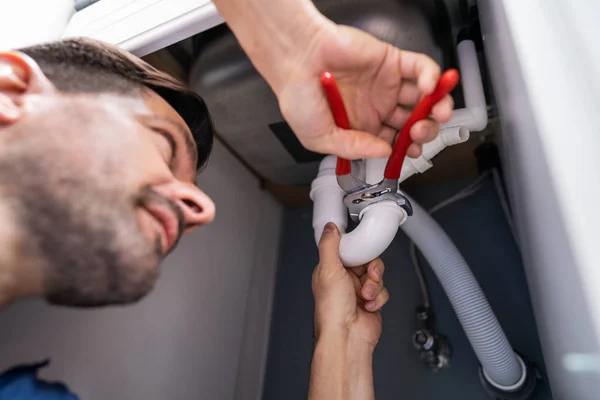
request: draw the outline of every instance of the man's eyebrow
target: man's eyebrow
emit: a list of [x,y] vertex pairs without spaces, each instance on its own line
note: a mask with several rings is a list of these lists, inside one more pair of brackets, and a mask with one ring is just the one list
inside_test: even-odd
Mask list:
[[[185,150],[188,154],[188,156],[195,168],[197,163],[197,158],[198,154],[196,144],[190,133],[188,128],[180,122],[168,117],[159,115],[154,115],[149,119],[166,123],[176,130],[179,134],[179,135],[183,137],[185,145]],[[177,147],[176,145],[174,151],[177,151]]]

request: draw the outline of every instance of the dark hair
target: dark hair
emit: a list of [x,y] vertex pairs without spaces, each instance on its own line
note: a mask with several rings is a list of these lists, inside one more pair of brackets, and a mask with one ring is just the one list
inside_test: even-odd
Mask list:
[[137,57],[114,46],[86,38],[74,38],[18,49],[34,59],[48,78],[60,91],[80,93],[91,92],[130,93],[144,86],[154,91],[172,106],[182,117],[190,129],[197,145],[198,155],[198,170],[204,165],[210,156],[213,143],[214,127],[207,106],[200,96],[172,76],[155,68]]

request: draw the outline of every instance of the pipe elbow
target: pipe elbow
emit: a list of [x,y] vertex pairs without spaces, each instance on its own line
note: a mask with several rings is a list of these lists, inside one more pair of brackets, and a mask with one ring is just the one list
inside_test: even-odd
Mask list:
[[484,130],[488,124],[488,114],[486,105],[480,105],[482,106],[477,106],[469,108],[469,111],[471,115],[470,119],[471,119],[469,124],[467,127],[471,130],[477,132]]
[[[347,225],[347,210],[343,202],[344,193],[338,185],[335,173],[335,157],[329,156],[324,158],[320,165],[317,177],[312,181],[310,196],[314,203],[313,212],[313,226],[316,244],[318,244],[322,235],[324,225],[328,222],[334,222],[338,227],[341,235],[341,239],[339,252],[342,263],[347,267],[356,267],[367,263],[380,256],[392,242],[400,225],[408,218],[406,212],[393,201],[383,201],[371,205],[362,210],[359,216],[360,221],[357,227],[350,233],[345,233]],[[383,162],[366,167],[365,174],[378,181],[383,174],[385,159]]]
[[478,105],[456,110],[453,111],[451,120],[448,122],[441,125],[442,130],[464,127],[470,131],[477,132],[484,130],[488,123],[487,105]]
[[392,242],[396,234],[399,227],[407,218],[406,212],[392,201],[384,201],[372,205],[366,208],[361,212],[359,225],[351,232],[342,235],[340,245],[340,257],[344,266],[349,267],[357,267],[365,264],[380,256]]
[[463,126],[474,132],[482,131],[486,127],[488,123],[487,104],[484,91],[481,72],[479,67],[476,47],[474,43],[468,39],[459,43],[457,49],[458,59],[462,77],[461,78],[463,91],[465,102],[465,108],[454,111],[450,121],[441,125],[444,127]]

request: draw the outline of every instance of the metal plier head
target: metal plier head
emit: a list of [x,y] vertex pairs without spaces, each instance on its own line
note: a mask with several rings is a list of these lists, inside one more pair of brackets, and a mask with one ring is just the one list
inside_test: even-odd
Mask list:
[[[385,167],[383,180],[376,184],[370,185],[353,175],[350,161],[342,158],[337,158],[336,171],[338,184],[346,193],[343,200],[349,211],[351,218],[357,221],[362,210],[372,204],[387,200],[393,201],[409,215],[412,215],[412,207],[407,198],[398,192],[398,181],[407,150],[411,143],[410,130],[414,124],[420,120],[428,118],[434,105],[453,90],[459,79],[458,71],[450,69],[442,75],[435,90],[429,95],[423,97],[411,114],[400,132],[394,145],[392,153]],[[321,77],[321,83],[337,126],[343,129],[350,129],[349,119],[340,93],[335,80],[330,73],[326,72]]]
[[379,183],[370,185],[350,174],[347,175],[337,176],[338,184],[346,193],[343,199],[344,204],[348,208],[350,216],[354,221],[358,222],[362,210],[371,205],[377,203],[384,201],[393,201],[406,212],[409,217],[413,212],[411,204],[407,198],[398,192],[398,181],[391,179],[384,179]]

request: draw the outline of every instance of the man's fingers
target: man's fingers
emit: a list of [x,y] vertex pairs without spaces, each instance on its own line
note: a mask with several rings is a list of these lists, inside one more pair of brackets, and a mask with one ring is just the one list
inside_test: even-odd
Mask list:
[[361,291],[361,297],[366,301],[370,301],[375,299],[379,294],[383,288],[383,280],[378,281],[374,281],[367,277],[364,281]]
[[371,280],[375,282],[379,282],[383,280],[383,276],[385,268],[383,262],[378,258],[369,263],[367,267],[367,272],[368,276]]
[[381,139],[390,144],[393,143],[396,137],[398,131],[397,129],[392,127],[385,124],[384,124],[378,136]]
[[414,80],[403,79],[400,88],[397,102],[402,106],[413,107],[417,104],[423,95],[417,84]]
[[384,263],[378,258],[363,266],[347,269],[353,275],[353,279],[356,295],[364,301],[369,301],[375,299],[380,292],[383,286]]
[[386,119],[385,124],[399,131],[404,125],[412,112],[412,110],[401,106],[396,106],[394,110],[390,116]]
[[[388,118],[386,123],[398,129],[401,128],[416,105],[420,100],[422,96],[422,93],[415,83],[411,82],[412,83],[403,83],[400,93],[398,102],[399,106],[394,111],[394,113],[398,114],[398,108],[403,112],[396,116],[392,115],[398,122],[394,123],[388,121],[392,121],[392,117]],[[432,109],[432,114],[434,119],[439,122],[446,122],[451,118],[454,105],[454,99],[449,95],[447,95],[435,104]],[[401,114],[402,118],[398,119]]]
[[376,298],[374,300],[368,301],[364,304],[364,308],[368,311],[373,312],[379,311],[388,301],[390,296],[389,297],[389,293],[386,288],[383,288]]
[[422,147],[420,144],[412,142],[408,147],[406,155],[409,157],[413,158],[417,158],[421,155],[422,151]]
[[363,276],[367,271],[367,267],[363,265],[358,267],[349,268],[348,271],[355,275],[359,278]]
[[432,140],[436,137],[439,132],[440,127],[438,122],[430,119],[425,119],[417,122],[413,125],[410,131],[410,135],[413,142],[419,144],[423,144],[428,142]]
[[446,95],[443,99],[437,102],[432,109],[433,116],[437,121],[441,122],[445,122],[449,121],[452,115],[452,111],[454,107],[454,100],[450,95]]
[[[355,130],[344,130],[336,127],[327,138],[322,145],[312,149],[321,153],[332,154],[349,159],[373,158],[388,157],[391,153],[391,148],[390,144],[373,134]],[[306,147],[310,149],[310,142]]]
[[441,74],[440,68],[436,62],[428,56],[423,54],[407,51],[403,51],[401,58],[401,73],[404,79],[415,79],[419,88],[424,94],[430,94],[434,89],[437,84]]
[[[411,136],[412,140],[418,143],[425,143],[434,139],[440,130],[439,122],[447,122],[451,117],[454,104],[453,99],[449,96],[445,97],[432,108],[433,119],[427,119],[419,121],[411,128]],[[385,122],[385,124],[400,131],[413,111],[401,106],[397,106],[390,117]]]
[[330,222],[325,225],[318,246],[320,262],[319,260],[319,267],[325,269],[332,268],[344,268],[339,257],[339,250],[340,236],[339,231],[335,224]]
[[373,300],[378,296],[381,291],[383,287],[383,281],[384,265],[381,259],[377,258],[369,263],[367,266],[367,273],[361,276],[360,280],[362,283],[361,296],[365,301],[369,301]]
[[[355,276],[357,275],[350,274],[355,292],[355,294],[358,298],[362,299],[361,288],[362,290],[362,283],[359,277]],[[349,268],[351,269],[347,269],[347,271],[353,271],[353,268]]]

